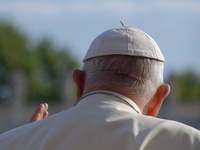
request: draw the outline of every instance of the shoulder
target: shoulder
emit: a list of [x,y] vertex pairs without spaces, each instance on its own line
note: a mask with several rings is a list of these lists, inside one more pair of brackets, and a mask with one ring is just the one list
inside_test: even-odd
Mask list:
[[[156,118],[145,116],[141,117],[145,120],[146,124],[146,131],[143,130],[143,132],[148,132],[145,137],[142,137],[145,139],[143,144],[147,145],[146,146],[154,148],[155,147],[162,147],[163,150],[166,149],[198,149],[200,146],[200,131],[196,129],[181,123],[174,121]],[[148,121],[148,125],[147,123]]]
[[163,119],[161,118],[157,118],[149,116],[139,115],[141,116],[137,119],[142,120],[139,122],[143,122],[141,124],[145,126],[145,125],[153,130],[153,129],[167,132],[168,131],[169,133],[178,135],[181,134],[188,134],[192,135],[193,134],[199,137],[200,139],[200,131],[194,128],[179,122],[171,120]]

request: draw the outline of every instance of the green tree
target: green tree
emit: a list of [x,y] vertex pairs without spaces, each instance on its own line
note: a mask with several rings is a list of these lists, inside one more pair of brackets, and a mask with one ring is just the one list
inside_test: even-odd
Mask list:
[[41,100],[55,101],[55,100],[59,101],[60,99],[60,91],[61,91],[60,87],[62,80],[63,76],[64,76],[69,72],[73,72],[71,71],[75,68],[79,66],[76,60],[71,57],[71,56],[65,48],[61,50],[55,47],[50,40],[46,39],[43,39],[43,40],[39,42],[33,53],[36,58],[37,58],[38,66],[34,73],[31,77],[30,82],[30,87],[31,93],[30,91],[29,96],[30,100],[38,100],[43,101]]
[[0,23],[0,97],[1,101],[5,102],[10,100],[12,92],[11,88],[9,84],[9,78],[11,73],[16,70],[22,70],[28,74],[32,72],[30,71],[33,70],[34,66],[30,52],[26,50],[26,45],[28,42],[25,36],[20,33],[18,29],[12,26],[7,23]]
[[32,102],[36,101],[47,100],[56,102],[60,100],[60,85],[62,81],[63,76],[69,73],[75,68],[79,66],[78,61],[72,58],[67,49],[60,49],[56,47],[51,40],[45,39],[41,40],[35,46],[31,47],[27,37],[22,34],[18,29],[13,26],[5,22],[0,24],[0,103],[8,103],[12,96],[12,87],[10,84],[10,77],[13,71],[23,71],[26,77],[28,86],[27,91],[27,99]]
[[200,76],[197,74],[191,71],[189,71],[184,73],[180,75],[179,74],[176,78],[177,80],[177,87],[178,95],[182,101],[200,101]]

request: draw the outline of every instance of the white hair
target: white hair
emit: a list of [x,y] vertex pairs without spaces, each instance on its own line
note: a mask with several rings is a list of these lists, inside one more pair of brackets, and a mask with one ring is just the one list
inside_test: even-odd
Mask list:
[[[84,62],[83,70],[85,71],[86,75],[86,81],[92,79],[96,79],[92,81],[99,80],[102,82],[108,82],[104,80],[104,78],[110,76],[109,81],[111,80],[114,81],[115,85],[113,85],[113,89],[116,86],[120,87],[126,90],[141,102],[149,101],[152,98],[159,87],[163,82],[163,62],[152,59],[142,57],[132,56],[112,55],[108,55],[110,56],[102,56],[89,59]],[[100,79],[97,79],[103,75],[103,74],[107,74],[105,76]],[[111,73],[110,75],[108,74]]]

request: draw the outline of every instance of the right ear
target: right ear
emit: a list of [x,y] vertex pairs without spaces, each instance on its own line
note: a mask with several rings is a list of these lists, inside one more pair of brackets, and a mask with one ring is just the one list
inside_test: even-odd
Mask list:
[[77,69],[75,71],[74,69],[73,75],[73,79],[76,85],[77,89],[77,100],[78,100],[82,97],[84,88],[85,80],[85,72],[81,70]]
[[148,107],[147,115],[151,116],[156,117],[159,111],[163,101],[167,96],[169,94],[170,90],[170,86],[167,84],[162,84],[158,89],[156,93],[153,98]]

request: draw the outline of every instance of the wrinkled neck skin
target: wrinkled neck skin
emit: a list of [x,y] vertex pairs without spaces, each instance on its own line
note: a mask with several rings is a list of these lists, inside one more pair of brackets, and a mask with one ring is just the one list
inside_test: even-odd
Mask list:
[[84,95],[91,92],[101,90],[113,92],[123,95],[129,98],[137,104],[140,109],[140,110],[144,115],[145,113],[145,108],[146,104],[142,103],[139,102],[135,100],[128,90],[125,89],[127,88],[119,87],[120,86],[113,84],[115,83],[111,83],[108,81],[106,82],[99,82],[99,83],[92,86],[85,86],[88,87],[84,89],[83,94]]

